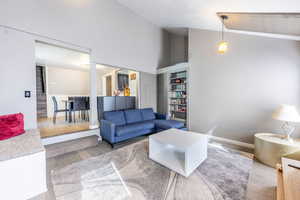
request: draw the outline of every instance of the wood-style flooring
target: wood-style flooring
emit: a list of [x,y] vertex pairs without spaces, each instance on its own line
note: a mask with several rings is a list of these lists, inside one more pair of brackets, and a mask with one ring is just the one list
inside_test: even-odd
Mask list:
[[66,121],[64,117],[58,117],[55,125],[53,122],[53,119],[51,118],[39,118],[38,121],[38,127],[40,131],[41,137],[41,138],[45,138],[50,137],[62,135],[70,133],[82,131],[89,130],[89,122],[87,121],[82,120],[78,120],[74,123],[75,122],[70,123]]

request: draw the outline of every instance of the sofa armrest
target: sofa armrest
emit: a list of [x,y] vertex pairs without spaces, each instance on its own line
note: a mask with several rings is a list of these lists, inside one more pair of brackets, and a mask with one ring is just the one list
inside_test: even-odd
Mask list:
[[101,120],[100,123],[100,133],[101,137],[102,137],[106,140],[110,142],[112,145],[115,141],[115,133],[116,125],[113,123],[109,121],[105,120]]
[[168,120],[169,118],[169,116],[165,114],[154,113],[156,118],[157,119]]

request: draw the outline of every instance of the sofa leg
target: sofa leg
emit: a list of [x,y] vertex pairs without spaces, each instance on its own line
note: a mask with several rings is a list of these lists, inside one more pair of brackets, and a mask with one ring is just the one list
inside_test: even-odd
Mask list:
[[114,150],[115,145],[113,144],[111,144],[111,146]]

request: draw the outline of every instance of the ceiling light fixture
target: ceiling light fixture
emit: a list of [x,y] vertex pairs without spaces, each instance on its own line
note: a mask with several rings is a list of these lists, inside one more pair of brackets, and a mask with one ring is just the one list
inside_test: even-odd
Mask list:
[[227,53],[226,52],[228,49],[228,42],[224,41],[224,21],[228,19],[228,16],[224,15],[219,16],[221,17],[222,21],[222,26],[221,41],[218,46],[218,52],[221,54]]

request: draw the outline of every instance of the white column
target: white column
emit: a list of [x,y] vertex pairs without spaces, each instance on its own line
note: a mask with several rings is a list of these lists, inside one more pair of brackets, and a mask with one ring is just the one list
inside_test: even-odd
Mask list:
[[96,63],[92,62],[90,64],[90,125],[90,129],[94,129],[99,127],[98,119],[97,114],[97,76]]

